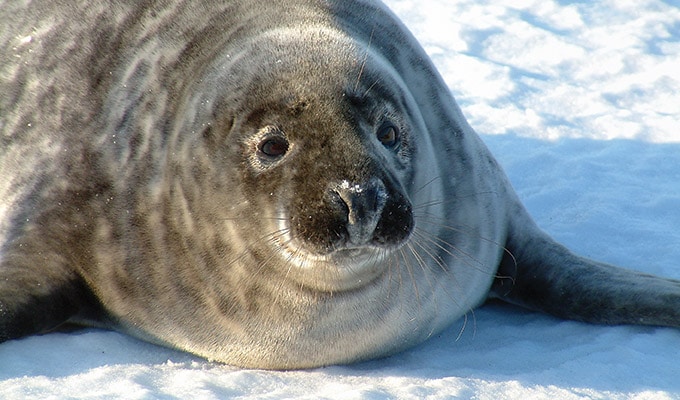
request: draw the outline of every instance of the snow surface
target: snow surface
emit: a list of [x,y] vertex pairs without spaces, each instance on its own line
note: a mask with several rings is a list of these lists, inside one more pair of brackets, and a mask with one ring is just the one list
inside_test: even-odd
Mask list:
[[[577,253],[604,261],[680,279],[680,89],[680,2],[673,0],[604,0],[600,1],[504,0],[391,0],[386,3],[406,22],[433,58],[470,121],[505,168],[522,199],[541,226]],[[144,343],[117,333],[92,329],[30,338],[0,344],[0,399],[111,398],[147,399],[164,398],[283,398],[382,399],[386,398],[565,399],[596,398],[619,399],[655,399],[680,398],[680,330],[645,327],[604,327],[554,319],[505,305],[494,304],[483,307],[424,344],[390,358],[360,364],[290,372],[244,370],[208,362],[189,355]]]

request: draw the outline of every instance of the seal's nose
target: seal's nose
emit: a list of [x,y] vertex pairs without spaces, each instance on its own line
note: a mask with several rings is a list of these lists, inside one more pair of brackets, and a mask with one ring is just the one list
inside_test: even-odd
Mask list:
[[346,228],[349,235],[349,243],[356,245],[362,245],[368,243],[373,237],[377,225],[381,217],[383,209],[387,200],[387,191],[381,179],[373,178],[366,183],[353,183],[346,181],[342,181],[334,190],[347,208],[347,224]]

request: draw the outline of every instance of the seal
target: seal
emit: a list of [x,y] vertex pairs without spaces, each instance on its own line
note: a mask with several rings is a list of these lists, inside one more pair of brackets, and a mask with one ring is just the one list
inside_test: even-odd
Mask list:
[[304,368],[357,361],[391,354],[428,338],[491,297],[572,319],[609,324],[680,325],[680,283],[609,266],[578,257],[548,237],[530,219],[495,160],[465,120],[445,84],[417,42],[383,4],[368,0],[338,1],[136,1],[104,2],[35,0],[29,3],[10,2],[1,8],[0,112],[0,341],[46,332],[68,322],[106,327],[232,365],[276,369]]

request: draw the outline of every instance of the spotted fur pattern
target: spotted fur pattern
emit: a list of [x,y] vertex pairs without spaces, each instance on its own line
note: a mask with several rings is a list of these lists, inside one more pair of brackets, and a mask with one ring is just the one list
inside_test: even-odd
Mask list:
[[384,6],[372,1],[115,1],[41,0],[0,4],[0,282],[0,341],[48,331],[67,321],[104,326],[233,365],[264,368],[304,368],[384,356],[426,339],[492,296],[569,318],[606,323],[640,323],[677,326],[680,322],[680,284],[625,271],[574,256],[535,228],[491,155],[465,121],[448,90],[417,42]]

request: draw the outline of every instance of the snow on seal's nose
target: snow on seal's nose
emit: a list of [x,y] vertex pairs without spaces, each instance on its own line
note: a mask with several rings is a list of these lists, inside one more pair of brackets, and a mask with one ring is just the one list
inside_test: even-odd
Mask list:
[[367,182],[362,184],[351,183],[345,180],[334,189],[347,207],[347,224],[346,228],[349,235],[349,243],[356,245],[362,245],[368,243],[372,239],[387,200],[387,192],[382,181],[376,178],[373,178]]

